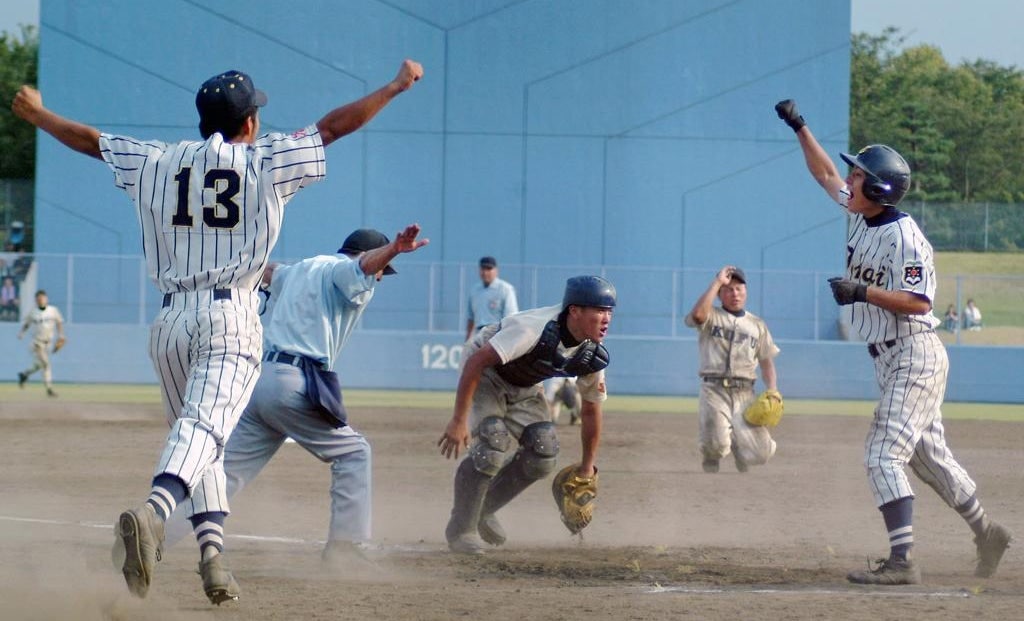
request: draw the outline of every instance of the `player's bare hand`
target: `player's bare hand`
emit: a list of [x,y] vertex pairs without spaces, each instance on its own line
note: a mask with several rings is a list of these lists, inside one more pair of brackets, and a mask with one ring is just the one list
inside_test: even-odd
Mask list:
[[467,422],[453,418],[448,424],[444,433],[438,441],[438,445],[441,450],[441,454],[448,458],[458,458],[461,449],[468,448],[470,435]]
[[31,122],[32,118],[43,108],[41,93],[33,87],[24,84],[18,91],[13,99],[11,108],[13,113],[20,118]]
[[727,285],[731,282],[732,275],[736,269],[735,266],[727,265],[720,270],[716,276],[716,282],[723,286]]
[[392,81],[400,93],[410,88],[414,82],[420,80],[423,75],[423,68],[419,63],[409,59],[406,59],[400,68],[397,77]]
[[428,239],[417,240],[417,237],[421,230],[419,224],[413,224],[408,226],[397,234],[393,244],[398,253],[405,253],[412,252],[430,243]]

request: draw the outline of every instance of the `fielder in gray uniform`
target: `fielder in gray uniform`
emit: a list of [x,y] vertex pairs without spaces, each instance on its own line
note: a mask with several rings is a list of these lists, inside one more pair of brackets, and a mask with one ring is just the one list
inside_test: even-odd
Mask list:
[[[229,499],[254,479],[289,437],[319,460],[330,465],[332,475],[330,524],[323,559],[336,567],[361,558],[356,544],[369,540],[371,533],[371,448],[365,437],[351,426],[341,394],[340,383],[334,369],[343,348],[371,300],[376,286],[383,276],[397,273],[389,264],[398,254],[412,252],[428,244],[429,240],[416,240],[421,228],[414,224],[400,231],[393,242],[376,230],[362,228],[351,233],[338,250],[339,256],[316,256],[288,266],[267,266],[263,283],[269,296],[263,316],[265,366],[251,398],[226,447],[223,459]],[[178,511],[168,524],[168,543],[174,543],[185,529]]]
[[[777,390],[774,358],[779,352],[764,321],[745,309],[747,294],[745,273],[739,268],[725,265],[717,274],[685,319],[685,325],[698,329],[701,385],[699,401],[699,443],[704,473],[718,473],[720,460],[732,452],[737,470],[745,473],[751,465],[765,464],[776,452],[776,443],[765,426],[749,424],[744,418],[744,412],[755,399],[754,385],[758,366],[766,390]],[[712,306],[716,296],[721,302],[721,306]]]
[[519,312],[515,290],[512,285],[498,277],[499,272],[495,257],[485,256],[479,260],[479,270],[480,282],[475,284],[469,294],[467,305],[467,317],[466,338],[467,342],[475,332],[489,325],[497,323],[505,317]]
[[455,477],[453,509],[445,533],[450,550],[462,554],[482,554],[481,538],[490,545],[503,545],[507,536],[494,514],[529,486],[554,471],[559,448],[555,425],[551,422],[541,383],[548,377],[575,376],[582,399],[581,416],[582,459],[576,474],[583,478],[593,477],[602,424],[602,403],[607,397],[604,370],[610,360],[603,344],[616,302],[614,285],[598,276],[579,276],[568,279],[562,304],[520,312],[478,331],[467,347],[458,384],[453,415],[438,443],[445,458],[458,458],[461,449],[468,447],[468,455],[458,466]]
[[48,397],[57,397],[52,385],[52,367],[50,362],[51,344],[56,348],[56,343],[63,344],[65,338],[63,318],[58,308],[48,304],[48,296],[44,290],[38,290],[35,296],[36,306],[26,316],[17,336],[20,340],[28,329],[32,328],[32,336],[31,350],[34,361],[32,366],[18,373],[18,379],[19,387],[23,387],[33,373],[41,370]]
[[849,215],[846,276],[829,279],[836,303],[851,307],[852,324],[867,343],[881,394],[866,441],[865,461],[870,485],[888,532],[891,553],[872,570],[849,573],[850,582],[869,584],[915,584],[921,582],[919,567],[912,557],[913,537],[912,514],[914,495],[905,471],[906,464],[968,523],[974,534],[978,558],[975,576],[992,577],[1012,538],[1010,530],[990,519],[976,496],[976,484],[954,457],[946,442],[940,409],[946,388],[948,360],[945,348],[933,330],[942,322],[931,311],[937,287],[932,248],[911,216],[895,208],[910,187],[910,167],[901,155],[886,145],[869,145],[855,154],[839,154],[851,168],[845,180],[815,138],[792,100],[785,100],[774,106],[778,115],[796,133],[811,175]]
[[46,108],[38,90],[23,85],[12,102],[13,113],[55,137],[68,148],[105,162],[134,206],[149,274],[163,295],[162,306],[151,326],[149,352],[160,381],[165,414],[170,429],[155,468],[149,497],[138,507],[121,512],[116,525],[126,551],[122,572],[131,594],[146,597],[164,540],[164,522],[186,499],[200,548],[199,572],[207,598],[215,604],[238,597],[223,558],[222,525],[229,510],[222,458],[224,447],[253,390],[261,368],[262,342],[257,288],[283,222],[285,205],[302,189],[322,179],[326,173],[325,147],[363,126],[423,75],[419,64],[406,59],[393,81],[358,100],[330,110],[318,121],[292,133],[272,132],[261,135],[259,109],[268,103],[249,75],[234,69],[211,77],[198,88],[195,99],[202,139],[170,143],[104,133],[95,128],[64,117]]

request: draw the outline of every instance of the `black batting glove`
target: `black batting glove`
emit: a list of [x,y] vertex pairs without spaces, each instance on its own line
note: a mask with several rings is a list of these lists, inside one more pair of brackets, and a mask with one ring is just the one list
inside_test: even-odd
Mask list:
[[779,117],[795,132],[797,132],[806,125],[804,119],[799,112],[795,101],[791,99],[787,99],[779,102],[775,106],[775,110]]
[[839,277],[835,277],[828,279],[835,301],[840,305],[848,305],[857,302],[867,302],[867,285]]

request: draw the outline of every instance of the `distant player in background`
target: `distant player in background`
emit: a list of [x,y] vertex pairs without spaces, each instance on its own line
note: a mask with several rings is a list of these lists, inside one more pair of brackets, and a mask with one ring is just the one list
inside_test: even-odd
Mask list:
[[544,380],[543,385],[544,395],[548,405],[552,422],[558,423],[563,407],[569,412],[569,425],[576,425],[579,421],[579,413],[582,406],[582,398],[577,387],[575,377],[554,377]]
[[[759,367],[765,390],[777,390],[777,377],[774,360],[779,351],[763,319],[746,310],[746,275],[739,267],[725,266],[720,270],[685,318],[686,325],[698,329],[699,369],[701,384],[699,402],[699,438],[703,472],[718,473],[720,460],[731,452],[738,472],[746,472],[751,465],[765,464],[776,452],[776,444],[766,426],[748,424],[743,413],[755,398],[754,387]],[[721,301],[721,306],[712,306],[716,298]]]
[[913,493],[905,469],[906,464],[968,523],[974,533],[978,559],[975,575],[986,578],[994,574],[1013,536],[1008,529],[990,519],[976,496],[976,485],[947,447],[941,413],[948,372],[948,356],[934,329],[942,323],[931,311],[937,287],[932,248],[915,221],[896,207],[910,187],[910,167],[900,154],[886,145],[869,145],[855,154],[839,154],[851,168],[845,179],[806,125],[793,100],[783,100],[774,107],[779,117],[796,133],[810,174],[849,215],[846,276],[829,279],[836,303],[851,306],[852,324],[867,343],[881,394],[866,441],[865,461],[870,485],[888,532],[891,553],[872,570],[851,572],[847,578],[854,583],[891,585],[920,583],[921,573],[913,557]]
[[[267,310],[261,317],[265,339],[264,368],[252,396],[225,449],[224,464],[229,498],[252,482],[289,437],[321,461],[331,465],[331,518],[323,560],[337,570],[356,570],[363,560],[357,544],[371,539],[371,447],[365,437],[350,425],[335,367],[347,341],[373,297],[376,284],[384,275],[397,273],[389,264],[398,254],[412,252],[426,245],[429,240],[417,240],[419,225],[409,225],[391,241],[383,234],[373,229],[357,229],[346,238],[336,256],[316,256],[291,265],[267,267],[263,282],[269,294]],[[184,529],[179,510],[168,524],[168,543],[174,543]]]
[[156,466],[150,496],[140,507],[122,512],[117,523],[126,553],[122,571],[130,592],[141,598],[147,594],[164,539],[164,522],[180,502],[190,499],[189,515],[200,538],[200,574],[207,597],[215,604],[234,598],[233,579],[222,558],[222,525],[229,510],[221,455],[226,443],[251,394],[260,372],[262,341],[256,290],[279,234],[286,204],[300,190],[325,176],[324,147],[363,126],[400,93],[411,87],[423,73],[419,64],[406,59],[393,81],[359,100],[332,110],[315,123],[292,133],[260,134],[259,110],[268,100],[247,74],[234,70],[215,75],[200,85],[195,100],[203,140],[169,143],[108,134],[61,116],[44,107],[39,91],[23,85],[11,104],[14,114],[42,129],[73,150],[106,162],[114,174],[115,184],[129,195],[137,213],[149,274],[163,294],[163,305],[151,328],[150,355],[160,379],[167,420],[171,428]]
[[466,341],[470,339],[475,332],[489,325],[500,322],[503,318],[519,312],[515,289],[512,285],[498,277],[499,271],[495,257],[485,256],[479,260],[479,270],[480,282],[474,285],[470,292],[467,307],[467,316]]
[[19,387],[23,387],[31,375],[41,370],[46,391],[48,396],[53,397],[57,396],[52,386],[52,367],[50,362],[51,346],[58,350],[57,344],[63,345],[65,339],[63,318],[58,308],[49,304],[46,291],[40,290],[35,293],[36,306],[26,316],[18,333],[19,340],[30,327],[32,331],[31,351],[34,361],[32,366],[18,373],[18,379]]
[[490,545],[503,545],[507,535],[494,514],[531,485],[554,471],[560,446],[540,384],[547,377],[576,376],[582,397],[581,422],[582,457],[575,475],[587,480],[596,477],[596,457],[602,426],[602,403],[607,397],[604,370],[610,360],[603,344],[617,299],[613,284],[597,276],[579,276],[568,279],[561,304],[516,313],[477,332],[467,345],[457,389],[453,414],[437,444],[446,458],[457,458],[462,448],[470,448],[455,473],[453,508],[445,533],[450,550],[459,554],[483,554],[480,538]]

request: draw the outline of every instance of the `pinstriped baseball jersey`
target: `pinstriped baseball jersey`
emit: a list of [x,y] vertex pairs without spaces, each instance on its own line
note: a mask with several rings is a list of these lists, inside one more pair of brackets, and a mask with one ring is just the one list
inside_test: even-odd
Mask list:
[[[876,216],[865,218],[858,214],[850,214],[850,230],[847,247],[847,277],[852,280],[891,291],[909,291],[933,301],[936,293],[936,281],[932,247],[914,220],[908,214],[889,208]],[[941,322],[931,311],[921,315],[897,314],[877,306],[864,303],[853,303],[851,307],[853,327],[867,343],[881,343],[906,336],[933,331]],[[842,206],[850,194],[847,187],[840,192]]]
[[280,232],[284,205],[303,187],[323,178],[325,171],[324,146],[314,125],[292,134],[272,133],[259,137],[252,145],[226,143],[218,132],[204,142],[190,141],[170,144],[157,141],[140,141],[130,137],[101,134],[100,149],[103,158],[114,173],[116,185],[128,194],[137,208],[149,274],[163,293],[219,288],[255,289]]

